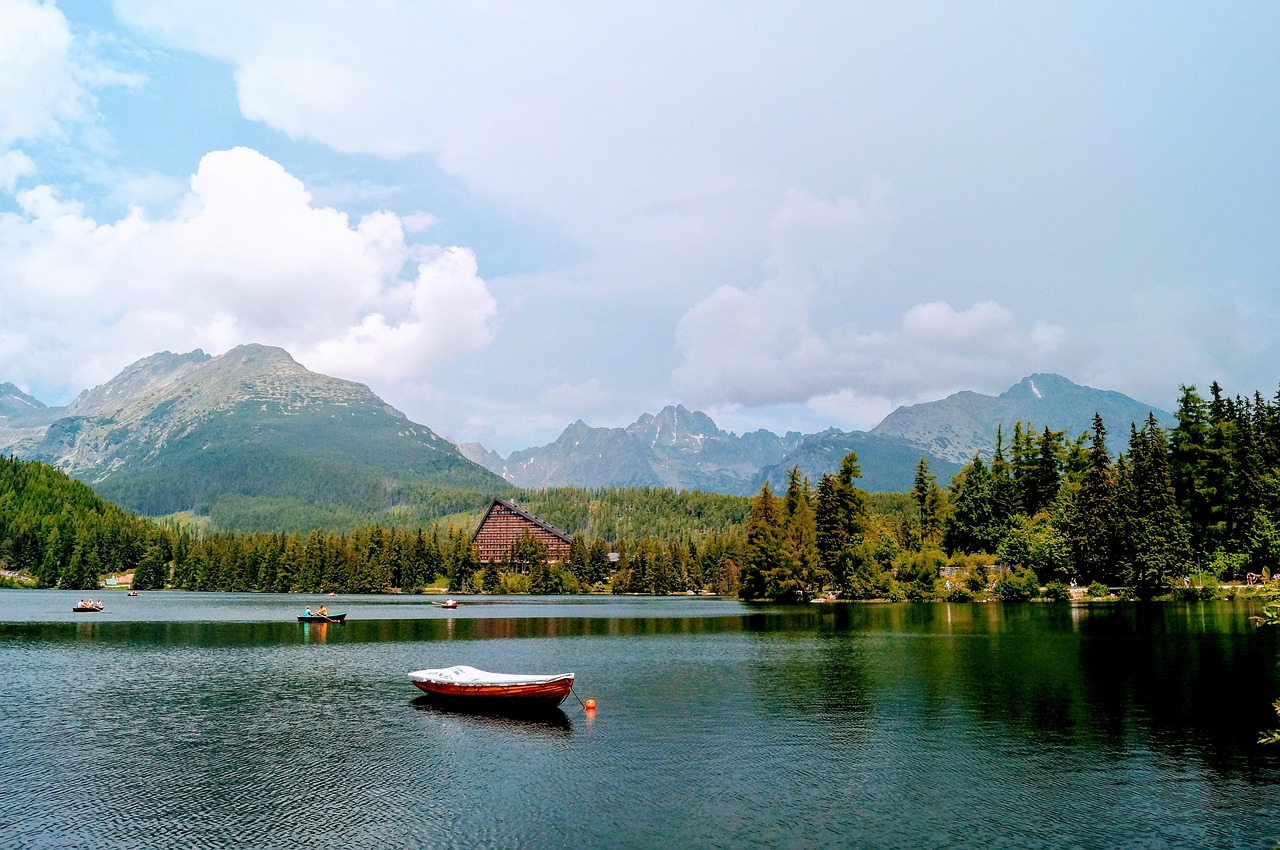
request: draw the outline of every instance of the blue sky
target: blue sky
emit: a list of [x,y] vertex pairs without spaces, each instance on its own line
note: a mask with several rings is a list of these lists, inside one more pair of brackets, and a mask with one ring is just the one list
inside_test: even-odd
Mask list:
[[552,440],[572,420],[618,427],[672,402],[707,411],[724,429],[867,429],[895,407],[970,389],[997,394],[1031,372],[1050,371],[1169,409],[1183,382],[1270,395],[1280,382],[1280,7],[1272,3],[740,3],[187,2],[0,2],[0,376],[53,405],[108,379],[130,362],[159,350],[223,352],[242,342],[282,345],[309,369],[364,382],[412,418],[460,441],[477,440],[503,453]]

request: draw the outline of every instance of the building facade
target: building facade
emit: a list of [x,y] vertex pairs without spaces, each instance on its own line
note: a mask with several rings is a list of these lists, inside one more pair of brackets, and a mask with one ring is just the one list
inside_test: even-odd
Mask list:
[[482,564],[500,563],[506,561],[512,545],[527,533],[546,544],[549,564],[563,561],[568,555],[571,539],[568,535],[520,508],[513,502],[494,498],[472,537],[471,544]]

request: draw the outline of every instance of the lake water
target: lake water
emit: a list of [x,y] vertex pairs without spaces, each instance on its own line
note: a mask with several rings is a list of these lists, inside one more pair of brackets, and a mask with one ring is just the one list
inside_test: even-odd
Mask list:
[[[310,596],[104,592],[105,614],[71,614],[77,592],[0,590],[0,847],[201,847],[786,848],[1274,847],[1280,836],[1280,746],[1257,746],[1258,731],[1278,725],[1271,703],[1280,697],[1277,635],[1252,629],[1247,602],[1127,606],[909,604],[752,607],[713,598],[496,598],[444,611],[422,597],[341,597],[322,601],[349,615],[346,625],[303,626],[294,619]],[[549,717],[511,718],[443,711],[423,704],[404,673],[456,663],[499,672],[576,672],[575,695]],[[578,701],[591,697],[600,707],[589,716]]]

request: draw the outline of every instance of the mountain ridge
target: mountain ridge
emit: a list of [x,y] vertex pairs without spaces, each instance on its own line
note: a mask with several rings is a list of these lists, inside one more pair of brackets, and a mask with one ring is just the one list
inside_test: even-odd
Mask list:
[[[499,490],[511,487],[651,487],[751,495],[767,480],[779,487],[794,466],[814,480],[835,469],[848,451],[858,452],[866,490],[909,490],[917,461],[923,457],[942,484],[976,454],[990,455],[998,425],[1010,432],[1016,421],[1067,432],[1069,438],[1089,428],[1096,410],[1113,431],[1154,413],[1162,426],[1173,425],[1173,415],[1115,392],[1084,387],[1054,373],[1031,374],[996,397],[965,390],[935,401],[900,407],[869,431],[773,432],[763,429],[738,434],[721,429],[708,414],[676,404],[640,416],[627,427],[596,427],[575,419],[551,444],[514,451],[505,458],[477,443],[455,445],[381,399],[363,384],[308,371],[281,348],[249,343],[214,357],[199,349],[183,354],[162,351],[132,363],[108,382],[80,393],[66,408],[50,408],[10,384],[0,384],[0,449],[50,464],[90,482],[105,495],[146,514],[207,506],[222,496],[333,499],[332,491],[359,490],[366,502],[393,504],[405,482]],[[311,482],[300,489],[289,477]]]
[[91,484],[104,496],[141,513],[155,515],[184,510],[209,511],[225,497],[303,501],[319,505],[345,500],[379,510],[396,504],[403,486],[422,484],[500,492],[509,485],[466,458],[449,442],[426,426],[413,422],[362,384],[308,371],[282,349],[251,343],[213,358],[199,350],[180,355],[165,351],[134,362],[109,381],[81,394],[34,439],[29,428],[16,453],[61,469]]
[[1016,422],[1067,432],[1069,438],[1090,429],[1095,412],[1112,424],[1144,421],[1150,411],[1166,429],[1176,423],[1172,414],[1114,391],[1087,388],[1056,374],[1036,372],[996,397],[966,390],[935,401],[900,407],[869,431],[843,431],[833,428],[812,435],[789,432],[782,437],[762,429],[741,436],[719,429],[709,415],[671,404],[656,414],[643,413],[626,428],[593,427],[577,419],[553,443],[512,452],[506,459],[476,443],[468,449],[469,457],[517,486],[533,489],[556,486],[658,486],[750,495],[767,479],[777,486],[794,465],[813,480],[836,469],[847,451],[858,452],[865,489],[903,491],[912,487],[916,462],[923,457],[943,484],[976,454],[991,456],[998,426],[1011,433]]

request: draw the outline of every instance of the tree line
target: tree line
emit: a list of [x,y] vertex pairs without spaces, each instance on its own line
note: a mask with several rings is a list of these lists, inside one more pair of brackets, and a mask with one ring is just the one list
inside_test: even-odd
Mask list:
[[[43,588],[94,589],[104,573],[131,573],[135,590],[171,588],[196,591],[345,592],[420,591],[432,585],[456,592],[570,593],[596,591],[663,593],[707,590],[734,591],[732,559],[737,549],[736,527],[746,512],[746,498],[721,495],[642,489],[528,491],[527,505],[575,533],[567,560],[549,564],[545,546],[530,537],[517,542],[504,562],[481,565],[470,545],[474,514],[414,530],[370,522],[351,531],[231,532],[171,520],[155,521],[138,517],[99,498],[90,487],[47,465],[0,456],[0,564],[12,584],[20,578]],[[666,531],[666,536],[617,534],[648,526]],[[608,540],[601,532],[617,533]]]
[[869,494],[859,488],[859,460],[853,452],[814,486],[794,468],[779,495],[768,481],[754,498],[645,488],[524,490],[523,506],[574,536],[569,557],[555,564],[532,537],[518,542],[503,563],[480,565],[468,543],[477,515],[465,512],[412,529],[401,516],[343,531],[235,532],[140,518],[101,499],[88,486],[42,464],[0,456],[0,564],[9,578],[48,587],[93,589],[104,572],[132,573],[136,589],[374,592],[444,586],[456,592],[736,593],[747,599],[801,600],[824,594],[850,599],[1024,599],[1039,595],[1064,596],[1070,582],[1100,594],[1119,589],[1135,597],[1212,594],[1223,580],[1270,574],[1280,561],[1280,398],[1228,397],[1215,382],[1206,400],[1193,387],[1182,387],[1174,427],[1166,432],[1153,417],[1131,426],[1123,450],[1115,453],[1101,416],[1080,436],[1017,422],[1010,437],[997,428],[992,451],[978,454],[942,489],[921,458],[912,489],[906,494]]
[[1113,456],[1103,418],[1095,416],[1091,431],[1068,439],[1064,432],[1017,423],[1009,443],[999,428],[988,461],[977,453],[944,490],[937,486],[924,458],[918,463],[908,511],[872,512],[868,496],[853,485],[858,476],[856,455],[847,456],[838,474],[824,474],[815,490],[793,469],[784,497],[774,496],[767,483],[753,500],[745,526],[741,594],[747,598],[801,599],[825,590],[850,599],[965,599],[983,595],[1022,600],[1043,593],[1062,598],[1069,582],[1087,586],[1095,596],[1117,591],[1144,600],[1158,595],[1207,596],[1218,592],[1222,581],[1269,576],[1280,561],[1280,395],[1272,399],[1228,397],[1215,381],[1206,400],[1193,386],[1182,386],[1174,427],[1166,432],[1151,415],[1141,425],[1131,424],[1125,449]]

